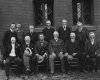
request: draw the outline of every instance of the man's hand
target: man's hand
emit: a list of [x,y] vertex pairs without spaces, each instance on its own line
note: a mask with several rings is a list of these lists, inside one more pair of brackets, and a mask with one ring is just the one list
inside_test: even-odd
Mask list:
[[56,54],[54,53],[51,54],[55,57],[56,57]]
[[68,55],[68,53],[65,53],[65,57],[69,56]]
[[68,55],[68,60],[72,60],[73,58],[73,56],[72,55]]
[[78,54],[76,53],[71,54],[74,56],[75,56]]
[[59,55],[60,56],[64,53],[62,52],[60,52]]
[[40,54],[36,54],[37,58],[39,55]]
[[6,60],[3,60],[4,66],[6,64]]
[[95,55],[97,55],[97,52],[95,52]]

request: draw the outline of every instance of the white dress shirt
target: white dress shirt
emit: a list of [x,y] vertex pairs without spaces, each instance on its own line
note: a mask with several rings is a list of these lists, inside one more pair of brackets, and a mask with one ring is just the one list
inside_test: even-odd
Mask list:
[[95,39],[91,40],[91,44],[93,45],[94,44],[94,40]]
[[66,29],[66,26],[64,24],[63,28],[65,32]]
[[16,56],[15,51],[15,44],[10,44],[12,45],[12,49],[10,54],[8,55],[14,57]]

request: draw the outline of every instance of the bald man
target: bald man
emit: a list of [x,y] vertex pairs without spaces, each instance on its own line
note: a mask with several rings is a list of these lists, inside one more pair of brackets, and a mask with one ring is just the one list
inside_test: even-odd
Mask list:
[[[92,32],[90,32],[89,35],[89,39],[86,43],[85,48],[86,58],[88,63],[91,67],[91,70],[95,69],[95,71],[99,71],[98,70],[100,67],[100,41],[95,38],[95,34]],[[96,63],[91,60],[94,58],[96,58]],[[95,67],[95,65],[96,65],[96,66]]]
[[38,35],[34,30],[34,26],[32,25],[29,26],[29,32],[25,35],[30,36],[31,40],[30,39],[30,43],[34,45],[38,40],[39,40]]
[[59,34],[56,30],[53,34],[54,35],[54,39],[51,40],[49,46],[49,51],[50,53],[49,58],[50,72],[52,75],[54,72],[54,60],[56,57],[60,58],[61,64],[62,73],[63,71],[65,74],[64,61],[64,53],[63,52],[64,48],[64,44],[63,40],[59,39],[58,36],[59,38]]
[[84,71],[85,63],[85,57],[86,59],[85,55],[86,57],[85,52],[85,44],[86,42],[89,38],[89,33],[87,29],[82,26],[84,25],[80,22],[78,22],[77,25],[78,28],[77,29],[75,32],[76,34],[76,40],[80,41],[79,42],[80,47],[79,48],[79,53],[84,56],[84,60],[82,56],[82,58],[80,57],[82,63],[80,65],[80,71],[84,72],[82,71]]
[[[22,47],[21,47],[21,54],[22,54],[23,62],[25,67],[26,74],[30,74],[31,71],[31,66],[32,66],[32,70],[34,72],[34,66],[33,65],[34,65],[34,62],[32,62],[32,58],[34,58],[35,55],[35,53],[34,53],[34,45],[30,43],[30,40],[31,40],[30,36],[25,36],[25,44],[22,45]],[[32,65],[30,65],[30,60],[32,63],[31,63]],[[35,61],[33,60],[33,61]]]
[[47,20],[46,24],[46,28],[42,29],[44,30],[42,31],[45,37],[45,39],[48,43],[52,38],[53,40],[53,36],[54,30],[51,26],[51,21],[49,20]]
[[16,42],[16,38],[15,37],[11,37],[11,43],[6,46],[5,51],[3,58],[4,61],[3,61],[5,65],[5,70],[7,78],[8,79],[9,79],[10,69],[10,64],[12,60],[13,62],[13,60],[17,62],[18,64],[18,70],[20,66],[19,66],[21,61],[20,57],[21,59],[21,57],[19,49],[19,46]]
[[65,70],[69,71],[70,67],[69,63],[68,62],[72,60],[74,58],[78,58],[82,55],[79,55],[79,42],[76,40],[75,39],[76,36],[75,33],[71,32],[70,36],[70,40],[68,40],[65,42],[65,46],[64,50],[65,54],[65,61],[66,65],[65,65],[67,69]]
[[62,26],[58,28],[59,38],[63,40],[65,44],[66,40],[69,40],[70,38],[71,29],[67,24],[67,20],[63,19],[62,22]]

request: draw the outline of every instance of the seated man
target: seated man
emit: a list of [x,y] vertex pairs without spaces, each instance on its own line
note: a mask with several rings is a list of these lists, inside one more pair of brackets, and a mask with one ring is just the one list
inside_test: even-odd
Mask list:
[[5,65],[5,70],[7,78],[7,80],[9,80],[10,66],[11,61],[13,61],[13,60],[17,62],[18,64],[18,69],[20,67],[21,59],[20,58],[21,56],[19,50],[19,46],[16,42],[16,41],[15,37],[11,37],[11,44],[8,44],[6,47],[5,52],[3,57],[4,61],[3,61]]
[[[31,63],[33,56],[34,58],[34,54],[33,51],[34,47],[30,42],[30,38],[31,37],[27,36],[25,38],[25,44],[22,45],[21,51],[23,59],[23,62],[26,70],[26,74],[29,74],[30,72],[30,61]],[[34,65],[33,67],[34,63],[33,61],[32,64],[32,69],[34,72]]]
[[64,65],[64,53],[63,52],[64,44],[63,40],[59,39],[58,36],[59,38],[59,34],[56,30],[53,34],[54,35],[54,39],[51,40],[49,46],[49,51],[50,53],[49,58],[50,72],[52,75],[54,72],[54,59],[57,57],[59,57],[61,61],[61,66],[62,72],[66,73],[65,72]]
[[65,61],[68,72],[70,67],[69,66],[69,62],[74,58],[78,58],[79,56],[79,51],[78,47],[79,49],[79,44],[77,40],[75,40],[76,35],[74,35],[76,34],[72,32],[70,35],[70,40],[68,40],[66,41],[64,50],[65,52]]
[[[38,63],[40,63],[44,61],[46,64],[46,68],[49,68],[48,67],[48,42],[44,40],[44,34],[41,33],[39,36],[39,38],[40,40],[36,42],[35,47],[35,52],[37,59]],[[36,63],[36,68],[37,66],[37,61]],[[47,70],[48,70],[49,69],[47,69]]]
[[[95,39],[95,34],[92,32],[89,33],[89,38],[90,38],[86,43],[85,50],[86,56],[87,54],[86,59],[92,68],[92,71],[94,67],[95,71],[99,71],[98,70],[100,66],[100,42],[99,41]],[[96,58],[94,61],[93,58]],[[96,60],[96,61],[95,62],[95,60]],[[92,61],[92,62],[91,63],[91,61]]]

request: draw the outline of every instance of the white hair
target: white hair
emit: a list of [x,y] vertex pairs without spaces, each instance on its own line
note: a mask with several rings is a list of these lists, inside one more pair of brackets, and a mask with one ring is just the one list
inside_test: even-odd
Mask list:
[[16,41],[16,38],[15,37],[11,37],[11,41],[14,40]]
[[79,26],[83,24],[80,22],[77,23],[78,27]]
[[32,27],[35,28],[33,27],[35,26],[31,25],[30,24],[29,29]]
[[25,36],[25,40],[30,40],[30,36]]
[[60,34],[56,31],[54,31],[53,35],[58,34],[58,35]]
[[65,19],[63,19],[62,22],[67,22],[67,20]]
[[49,20],[47,20],[46,23],[50,23],[51,25],[51,21]]
[[71,31],[70,36],[76,36],[74,32],[72,32]]
[[93,35],[94,37],[95,35],[95,33],[93,32],[89,32],[89,36]]

